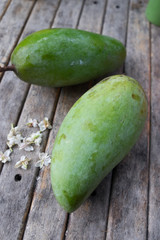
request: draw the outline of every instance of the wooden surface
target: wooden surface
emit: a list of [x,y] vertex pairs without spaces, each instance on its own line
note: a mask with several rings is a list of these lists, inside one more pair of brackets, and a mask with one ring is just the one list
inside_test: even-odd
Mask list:
[[[40,170],[32,164],[27,171],[13,167],[23,153],[15,149],[12,155],[12,162],[0,166],[0,239],[5,240],[31,240],[59,240],[63,239],[70,240],[160,240],[160,234],[160,136],[160,110],[159,106],[160,98],[160,28],[154,26],[147,21],[144,14],[147,1],[130,0],[44,0],[0,0],[0,63],[7,65],[10,59],[10,55],[18,42],[31,33],[41,29],[53,27],[65,27],[82,29],[114,37],[120,40],[127,48],[127,57],[123,67],[115,73],[124,73],[138,80],[144,88],[148,101],[148,119],[144,130],[139,140],[128,155],[102,182],[89,198],[78,210],[71,214],[67,214],[56,201],[51,188],[50,177],[50,168],[46,167]],[[0,111],[1,115],[0,122],[0,151],[6,151],[6,139],[11,123],[23,127],[29,117],[40,120],[47,115],[53,126],[53,130],[44,132],[43,137],[43,144],[34,152],[27,154],[36,161],[39,150],[51,153],[55,137],[62,122],[67,113],[76,100],[96,82],[91,82],[72,87],[60,88],[48,88],[30,85],[21,81],[11,71],[0,75]],[[24,134],[29,134],[32,129],[24,128]],[[18,173],[21,177],[20,181],[14,181]]]

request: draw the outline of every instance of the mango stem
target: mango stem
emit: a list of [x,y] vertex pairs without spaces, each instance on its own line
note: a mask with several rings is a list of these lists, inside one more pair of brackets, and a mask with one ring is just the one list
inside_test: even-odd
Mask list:
[[11,66],[2,66],[4,67],[0,66],[0,72],[13,71],[15,72],[16,70],[14,65],[9,65]]

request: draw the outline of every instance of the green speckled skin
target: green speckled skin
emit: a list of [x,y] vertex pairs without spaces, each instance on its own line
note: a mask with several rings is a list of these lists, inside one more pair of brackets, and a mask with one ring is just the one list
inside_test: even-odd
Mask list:
[[137,140],[143,128],[147,114],[147,101],[143,89],[136,80],[123,75],[117,75],[103,80],[83,95],[73,106],[65,118],[60,128],[55,141],[52,154],[51,171],[51,181],[55,197],[59,203],[67,212],[71,212],[77,209],[83,202],[94,190],[102,180],[124,157],[130,150]]
[[75,29],[48,29],[39,31],[32,34],[25,38],[15,49],[12,54],[11,59],[12,64],[15,66],[17,76],[21,79],[29,83],[46,86],[50,86],[55,87],[73,85],[89,81],[90,80],[98,78],[114,71],[121,66],[124,61],[126,53],[125,49],[121,42],[112,38],[89,32]]

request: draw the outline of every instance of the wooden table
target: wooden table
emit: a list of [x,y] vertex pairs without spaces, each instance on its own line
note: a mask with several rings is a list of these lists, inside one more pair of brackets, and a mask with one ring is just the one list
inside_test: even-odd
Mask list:
[[[15,163],[20,159],[22,152],[15,148],[11,156],[12,161],[0,166],[0,240],[14,240],[18,239],[31,240],[56,240],[60,239],[73,240],[142,240],[146,239],[153,240],[160,240],[160,119],[160,110],[159,106],[160,98],[160,28],[150,24],[146,19],[144,14],[147,1],[129,0],[51,0],[0,0],[0,62],[7,65],[12,51],[18,42],[30,33],[41,29],[53,27],[65,27],[82,29],[114,37],[126,44],[127,58],[122,71],[138,80],[144,88],[148,101],[148,120],[142,135],[137,143],[128,155],[104,180],[90,197],[78,210],[71,214],[67,214],[58,204],[55,199],[51,188],[49,167],[45,167],[40,170],[34,166],[33,160],[28,170],[14,168]],[[92,82],[74,87],[58,88],[46,88],[27,84],[21,81],[11,72],[0,75],[1,80],[0,87],[0,150],[4,152],[7,148],[6,139],[11,123],[23,128],[29,117],[40,120],[46,116],[52,121],[53,129],[49,132],[43,132],[43,144],[32,153],[27,153],[35,162],[39,151],[45,151],[51,154],[53,143],[59,127],[65,116],[75,101],[88,89],[95,83]],[[29,134],[30,129],[24,128],[25,134]]]

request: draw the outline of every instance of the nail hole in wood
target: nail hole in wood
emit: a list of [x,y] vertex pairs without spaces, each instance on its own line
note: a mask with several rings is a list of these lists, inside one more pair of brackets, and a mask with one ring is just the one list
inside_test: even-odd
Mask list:
[[116,5],[116,8],[119,9],[121,7],[118,5]]
[[93,1],[93,4],[97,4],[98,2],[97,1]]
[[96,191],[93,191],[91,195],[92,196],[96,196]]
[[20,181],[22,177],[20,174],[16,174],[14,178],[16,182]]

